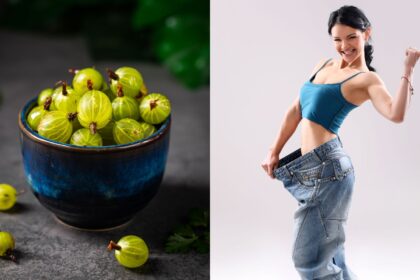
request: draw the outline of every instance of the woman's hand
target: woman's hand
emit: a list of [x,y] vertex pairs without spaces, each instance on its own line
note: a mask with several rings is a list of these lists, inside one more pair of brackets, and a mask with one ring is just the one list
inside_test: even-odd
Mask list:
[[417,50],[414,48],[409,47],[406,51],[406,57],[404,62],[406,69],[410,71],[411,72],[414,68],[417,62],[420,57],[420,50]]
[[272,178],[274,178],[273,171],[276,167],[277,168],[279,160],[279,153],[275,153],[271,151],[270,150],[265,159],[262,163],[261,165],[265,172]]

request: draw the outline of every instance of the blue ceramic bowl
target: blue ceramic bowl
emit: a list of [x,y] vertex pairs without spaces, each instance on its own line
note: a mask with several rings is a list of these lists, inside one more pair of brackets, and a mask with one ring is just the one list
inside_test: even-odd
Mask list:
[[169,146],[170,127],[171,121],[170,117],[159,127],[156,133],[145,139],[128,144],[99,147],[82,147],[61,143],[44,138],[30,128],[26,120],[27,115],[33,107],[38,104],[35,97],[25,105],[19,114],[20,140],[25,176],[34,194],[43,206],[55,214],[57,218],[65,223],[76,227],[90,229],[100,229],[118,226],[128,221],[152,199],[157,192],[164,173]]

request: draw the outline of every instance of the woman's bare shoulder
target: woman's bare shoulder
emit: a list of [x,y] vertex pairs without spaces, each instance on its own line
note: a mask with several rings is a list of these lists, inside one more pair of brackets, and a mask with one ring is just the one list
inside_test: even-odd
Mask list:
[[366,84],[369,85],[380,85],[384,84],[381,78],[377,73],[373,71],[369,71],[362,75]]
[[313,69],[311,73],[311,77],[313,75],[327,62],[327,64],[323,68],[331,66],[335,64],[335,60],[330,58],[324,58],[320,60],[319,60],[315,67]]

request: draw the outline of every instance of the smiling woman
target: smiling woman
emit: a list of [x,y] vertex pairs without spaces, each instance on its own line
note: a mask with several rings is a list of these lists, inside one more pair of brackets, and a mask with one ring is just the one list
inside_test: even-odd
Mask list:
[[[376,71],[370,64],[373,58],[373,48],[370,43],[371,39],[370,35],[371,31],[371,24],[363,12],[355,7],[350,6],[344,7],[331,14],[328,23],[328,32],[334,39],[336,50],[343,55],[343,59],[350,64],[354,61],[357,56],[362,55],[365,57],[366,64],[370,71]],[[362,47],[364,50],[363,54],[361,51]]]
[[[352,161],[344,149],[337,131],[350,111],[370,100],[378,112],[390,121],[398,123],[403,121],[410,101],[411,80],[414,67],[420,55],[416,49],[407,48],[404,66],[399,88],[394,99],[389,93],[379,76],[371,65],[373,49],[369,41],[372,28],[370,22],[361,10],[353,6],[343,6],[329,15],[328,32],[332,37],[339,59],[322,60],[316,67],[310,79],[304,83],[298,97],[286,113],[276,138],[262,164],[264,170],[270,177],[279,179],[300,205],[295,215],[295,236],[293,250],[293,262],[302,279],[306,280],[317,279],[357,279],[346,265],[344,250],[345,233],[344,228],[351,202],[355,178]],[[295,131],[299,123],[302,123],[301,148],[279,160],[279,155],[286,143]]]
[[[343,229],[344,221],[333,218],[345,218],[347,213],[344,208],[349,206],[348,195],[353,187],[353,191],[345,232],[345,264],[362,279],[375,280],[420,279],[418,265],[420,226],[419,180],[420,136],[420,106],[418,98],[418,69],[409,77],[416,94],[411,96],[408,83],[402,75],[413,66],[416,58],[409,46],[420,47],[420,36],[418,36],[420,1],[407,0],[391,1],[352,1],[356,7],[361,8],[371,24],[369,38],[365,38],[367,31],[342,23],[332,25],[348,28],[351,32],[328,33],[329,14],[342,6],[343,1],[213,0],[212,5],[212,91],[216,93],[211,96],[211,166],[212,218],[211,279],[236,279],[293,280],[302,279],[294,267],[312,269],[316,265],[303,257],[314,256],[327,257],[320,265],[331,262],[326,271],[326,280],[331,266],[335,272],[344,265],[328,250],[316,250],[318,237],[326,244],[337,244],[335,228]],[[286,140],[287,132],[293,134],[278,154],[273,155],[274,165],[299,148],[301,169],[290,168],[295,185],[288,185],[286,192],[282,183],[269,177],[260,166],[269,146],[274,143],[281,126],[283,127],[282,140]],[[339,103],[346,110],[352,109],[347,115],[338,130],[344,150],[334,133],[334,141],[315,151],[321,158],[327,154],[332,157],[323,165],[317,156],[315,162],[303,162],[311,157],[306,155],[327,141],[341,121],[331,113]],[[391,112],[398,113],[400,101],[410,102],[402,123],[397,124],[376,111],[384,102],[365,100],[368,87],[372,97],[392,100],[392,111],[384,104],[385,116],[392,116]],[[367,64],[366,44],[374,46],[373,59]],[[307,215],[303,224],[293,218],[293,211],[302,206],[296,215]],[[358,52],[353,60],[346,60],[342,51],[349,53],[353,49]],[[310,112],[321,124],[301,116],[304,110]],[[303,227],[295,245],[294,225]],[[379,80],[384,81],[393,99],[388,99]],[[289,176],[285,169],[274,172],[276,176]],[[341,39],[343,49],[338,51],[334,39]],[[314,203],[309,205],[311,196],[303,197],[313,190]],[[290,195],[294,189],[300,200]],[[369,70],[369,65],[374,67],[377,72]],[[280,123],[283,116],[288,121]],[[322,214],[323,220],[315,219]],[[393,120],[399,121],[395,113]],[[324,239],[327,231],[329,239]]]

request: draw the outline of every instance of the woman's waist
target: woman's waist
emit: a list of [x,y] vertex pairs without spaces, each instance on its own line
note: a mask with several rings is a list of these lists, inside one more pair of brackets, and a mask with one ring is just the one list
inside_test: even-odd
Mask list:
[[291,153],[286,156],[282,157],[279,161],[277,172],[284,173],[288,173],[301,170],[305,170],[321,164],[325,164],[332,160],[338,159],[344,157],[348,157],[343,148],[341,141],[338,136],[318,146],[307,153],[303,154],[300,148]]
[[337,137],[337,135],[330,131],[326,129],[322,126],[316,123],[306,119],[302,119],[301,134],[301,151],[302,155],[303,155],[311,151],[325,143]]

